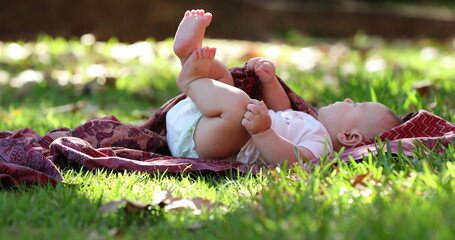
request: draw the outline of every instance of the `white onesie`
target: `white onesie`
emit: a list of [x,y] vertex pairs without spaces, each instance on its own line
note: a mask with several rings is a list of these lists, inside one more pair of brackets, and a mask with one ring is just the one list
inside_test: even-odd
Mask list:
[[[272,121],[272,127],[279,135],[288,140],[297,146],[306,148],[312,152],[317,157],[332,153],[333,149],[331,141],[328,132],[322,124],[310,115],[300,111],[289,110],[276,112],[272,110],[267,111]],[[193,137],[196,126],[198,122],[202,117],[201,113],[190,99],[186,98],[178,103],[168,111],[166,118],[167,136],[168,146],[173,156],[198,158]],[[241,149],[237,155],[227,159],[230,159],[245,163],[253,163],[261,157],[259,152],[250,139]]]

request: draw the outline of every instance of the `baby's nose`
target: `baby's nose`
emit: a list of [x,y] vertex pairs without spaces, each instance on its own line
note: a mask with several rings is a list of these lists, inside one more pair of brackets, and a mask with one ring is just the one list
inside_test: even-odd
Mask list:
[[353,101],[349,98],[347,98],[343,101],[349,103],[353,103]]

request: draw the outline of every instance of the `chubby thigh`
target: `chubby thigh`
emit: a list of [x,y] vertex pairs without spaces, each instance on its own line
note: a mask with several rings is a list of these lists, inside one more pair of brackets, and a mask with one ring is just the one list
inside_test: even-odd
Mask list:
[[221,117],[202,117],[198,123],[194,135],[194,140],[196,147],[196,151],[201,158],[218,159],[224,159],[233,155],[236,155],[250,138],[249,134],[241,124],[241,120],[231,121]]
[[251,100],[245,92],[235,87],[210,79],[202,79],[192,82],[191,89],[195,91],[190,96],[196,105],[201,111],[203,116],[198,123],[194,135],[194,139],[198,155],[202,158],[219,159],[223,159],[237,153],[248,140],[250,136],[242,124],[242,120],[245,114],[247,106]]
[[233,111],[228,114],[222,114],[218,116],[210,117],[205,117],[199,110],[189,97],[177,103],[174,107],[170,109],[166,116],[166,124],[167,132],[166,137],[170,151],[173,156],[184,157],[223,159],[235,155],[250,138],[244,127],[240,124],[243,110],[239,110],[239,114],[233,114]]
[[193,139],[196,126],[202,117],[201,113],[189,98],[188,98],[181,101],[174,106],[169,111],[166,116],[166,125],[167,131],[166,135],[168,146],[170,151],[173,156],[182,157],[188,157],[197,158],[199,157],[195,149],[195,143]]

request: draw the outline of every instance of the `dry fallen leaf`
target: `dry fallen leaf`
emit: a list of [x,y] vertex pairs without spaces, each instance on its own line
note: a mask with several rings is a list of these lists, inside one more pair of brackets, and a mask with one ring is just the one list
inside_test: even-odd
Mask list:
[[101,206],[99,209],[99,211],[103,214],[105,214],[117,211],[119,208],[119,206],[125,203],[126,203],[127,200],[125,199],[119,199],[121,200],[112,201],[102,205]]
[[186,209],[190,209],[194,211],[192,212],[197,215],[201,213],[200,209],[196,206],[194,202],[189,199],[181,198],[174,198],[163,208],[166,210],[172,212],[180,212]]
[[176,197],[171,199],[170,198],[169,204],[168,204],[163,208],[166,210],[172,212],[180,212],[187,209],[192,210],[193,214],[197,215],[201,214],[203,209],[205,209],[208,211],[212,211],[215,207],[219,207],[223,209],[226,207],[222,204],[217,202],[212,202],[206,199],[198,197],[190,198],[186,198]]
[[226,210],[226,207],[222,204],[218,202],[213,202],[209,200],[199,197],[189,198],[178,197],[174,197],[170,191],[164,190],[165,191],[158,192],[154,194],[154,202],[150,204],[131,201],[126,199],[115,200],[102,205],[99,210],[103,214],[105,214],[117,211],[124,205],[123,209],[128,213],[143,213],[148,211],[154,208],[163,209],[170,212],[180,212],[186,210],[191,210],[195,215],[201,214],[204,209],[208,211],[212,211],[216,207]]
[[155,193],[153,196],[154,201],[152,205],[159,205],[160,207],[164,207],[169,201],[169,199],[173,198],[172,193],[168,190],[163,190],[163,191]]
[[143,211],[148,209],[151,205],[152,204],[147,204],[136,202],[131,201],[126,199],[122,199],[118,200],[112,201],[102,205],[101,206],[99,210],[102,214],[105,214],[117,211],[120,207],[121,205],[125,205],[124,208],[125,209],[127,213],[134,213]]
[[352,187],[354,187],[359,190],[360,195],[366,197],[372,195],[374,192],[374,190],[370,188],[366,181],[370,181],[368,183],[375,185],[380,185],[380,181],[377,179],[371,178],[371,172],[367,172],[367,173],[356,175],[352,180],[351,178],[351,183]]
[[363,185],[361,186],[365,186],[367,185],[363,182],[366,176],[367,177],[370,173],[368,172],[364,174],[362,174],[356,175],[353,180],[350,181],[352,181],[351,185],[354,187],[359,184]]
[[419,93],[419,95],[424,97],[429,95],[431,91],[435,89],[436,88],[432,81],[428,80],[423,80],[415,82],[414,82],[412,87]]
[[125,208],[126,212],[130,213],[134,213],[147,211],[151,204],[147,204],[136,202],[131,201],[127,200],[126,203]]

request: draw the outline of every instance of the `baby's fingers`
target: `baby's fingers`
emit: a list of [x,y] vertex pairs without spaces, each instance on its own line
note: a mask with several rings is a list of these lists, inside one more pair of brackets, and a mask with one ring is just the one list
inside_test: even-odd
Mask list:
[[266,105],[261,101],[256,100],[252,100],[250,104],[247,107],[247,111],[245,112],[244,117],[242,120],[242,124],[249,133],[253,135],[263,131],[271,127],[271,119],[269,115],[268,116],[268,111]]
[[262,112],[267,112],[268,110],[267,106],[266,105],[263,101],[260,101],[255,99],[251,99],[251,103],[247,105],[247,110],[248,110],[254,113],[254,114],[258,114]]
[[251,121],[254,120],[255,114],[254,114],[250,111],[246,111],[244,115],[244,119],[249,120],[247,121]]
[[246,67],[246,71],[253,71],[255,70],[255,66],[257,62],[262,58],[258,57],[254,57],[256,58],[252,58],[247,62]]

